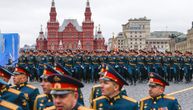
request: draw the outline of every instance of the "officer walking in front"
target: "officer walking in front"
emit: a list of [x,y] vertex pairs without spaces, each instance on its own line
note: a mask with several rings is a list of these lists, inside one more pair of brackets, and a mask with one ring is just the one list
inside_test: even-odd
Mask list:
[[[61,67],[63,66],[58,63],[56,63],[55,66],[55,70],[59,72],[63,75],[64,73],[64,75],[68,75],[73,74],[69,71],[68,70],[68,69],[64,67]],[[82,92],[80,88],[79,87],[77,91],[78,93],[78,102],[82,105],[84,105],[84,100]]]
[[140,110],[181,110],[181,108],[176,98],[172,96],[166,95],[164,94],[165,86],[169,86],[169,83],[164,80],[161,76],[155,73],[150,73],[149,86],[149,95],[151,95],[140,100],[140,107],[139,105]]
[[97,98],[92,101],[91,107],[95,110],[136,110],[138,109],[138,105],[137,101],[120,93],[123,86],[124,85],[128,85],[128,84],[122,76],[116,71],[115,70],[112,66],[108,65],[107,64],[106,71],[103,77],[100,78],[101,89],[102,91],[102,96]]
[[55,106],[48,107],[48,108],[44,110],[92,110],[90,109],[85,107],[78,103],[78,95],[77,91],[79,87],[80,88],[84,87],[84,86],[80,81],[75,79],[68,75],[52,75],[48,77],[48,81],[51,82],[52,86],[51,94],[54,96],[53,101]]
[[33,107],[34,101],[36,97],[39,93],[39,92],[38,88],[35,87],[29,84],[28,83],[28,79],[30,75],[29,70],[28,72],[27,67],[21,66],[16,66],[14,73],[13,81],[15,85],[12,88],[16,89],[24,93],[25,96],[28,100],[30,110],[33,110]]
[[52,68],[51,65],[44,65],[44,71],[42,77],[41,75],[42,83],[41,81],[41,86],[43,90],[44,94],[41,94],[37,96],[34,102],[34,105],[33,110],[42,110],[46,108],[54,105],[53,102],[53,96],[50,94],[51,90],[51,84],[47,79],[49,75],[56,74],[60,74]]
[[[0,86],[0,95],[2,99],[10,102],[15,104],[19,106],[24,110],[29,110],[29,106],[26,98],[24,95],[25,94],[17,90],[10,87],[10,85],[4,84],[6,85],[0,84],[1,88]],[[0,67],[0,79],[2,79],[6,82],[8,83],[9,80],[13,74],[6,69],[2,67]]]
[[[0,98],[0,110],[24,110],[19,106],[7,101],[7,100],[2,99],[1,95]],[[3,87],[1,85],[7,85],[8,87],[8,83],[4,81],[0,78],[0,83],[0,87]],[[2,89],[1,88],[1,90],[2,90]]]

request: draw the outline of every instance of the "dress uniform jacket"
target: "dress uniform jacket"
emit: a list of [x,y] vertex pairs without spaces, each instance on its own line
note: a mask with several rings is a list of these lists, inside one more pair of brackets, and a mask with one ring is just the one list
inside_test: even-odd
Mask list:
[[0,99],[0,110],[24,110],[22,108],[17,105],[14,104],[10,102],[8,102],[4,100]]
[[179,104],[178,103],[177,99],[176,99],[172,96],[170,96],[162,94],[162,95],[159,96],[155,98],[149,97],[151,96],[141,99],[140,102],[140,110],[181,110],[181,108]]
[[28,100],[29,106],[31,110],[33,110],[33,105],[36,97],[39,93],[39,92],[38,88],[37,88],[33,86],[26,83],[28,82],[24,83],[23,83],[19,85],[13,86],[13,88],[19,90],[24,93],[24,94]]
[[29,110],[29,106],[26,98],[23,93],[19,91],[12,88],[9,88],[7,85],[7,87],[1,90],[0,92],[1,98],[5,100],[15,104],[21,107],[22,107],[23,110]]
[[42,109],[55,105],[53,103],[53,99],[52,95],[48,94],[50,95],[46,94],[40,94],[42,95],[38,95],[35,100],[34,102],[34,106],[33,110],[44,110]]
[[136,110],[138,109],[138,105],[137,101],[133,99],[123,95],[119,94],[118,95],[112,98],[109,98],[105,96],[97,97],[99,98],[94,99],[91,105],[91,107],[95,110]]

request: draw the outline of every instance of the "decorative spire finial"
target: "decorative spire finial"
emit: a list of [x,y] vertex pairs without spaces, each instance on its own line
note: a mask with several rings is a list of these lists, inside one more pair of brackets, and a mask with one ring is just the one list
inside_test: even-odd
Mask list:
[[100,29],[100,23],[98,26],[98,32],[102,31]]
[[89,0],[87,0],[87,7],[91,7],[90,6]]
[[52,7],[55,7],[55,3],[54,0],[52,0]]
[[43,32],[43,28],[42,30],[43,25],[41,23],[40,27],[41,26],[40,32]]

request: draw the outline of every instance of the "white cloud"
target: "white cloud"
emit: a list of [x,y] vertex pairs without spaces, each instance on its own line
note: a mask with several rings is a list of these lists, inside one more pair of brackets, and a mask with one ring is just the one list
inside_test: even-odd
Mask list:
[[[112,33],[115,32],[116,34],[122,30],[122,24],[125,24],[129,18],[137,18],[146,16],[149,19],[151,19],[151,31],[160,30],[166,30],[166,25],[168,30],[173,30],[182,32],[186,33],[191,26],[191,22],[193,21],[193,15],[191,14],[193,1],[189,0],[90,0],[91,9],[92,13],[92,18],[94,21],[96,26],[101,23],[101,28],[106,39],[112,36]],[[42,24],[45,31],[47,21],[49,20],[49,15],[51,3],[52,0],[0,0],[0,26],[1,32],[18,32],[21,37],[21,47],[25,44],[34,44],[37,37],[40,29],[40,25]],[[61,26],[63,19],[70,18],[74,18],[78,19],[80,26],[84,18],[84,14],[86,2],[86,0],[55,0],[56,4],[56,9],[58,14],[57,17]]]

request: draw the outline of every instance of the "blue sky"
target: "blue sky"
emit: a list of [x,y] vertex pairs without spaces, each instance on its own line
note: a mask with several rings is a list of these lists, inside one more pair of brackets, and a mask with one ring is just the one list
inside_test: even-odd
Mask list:
[[[193,19],[193,15],[191,11],[193,10],[193,0],[90,0],[91,9],[92,13],[92,18],[95,23],[95,26],[101,25],[101,29],[106,40],[111,37],[113,32],[116,34],[122,30],[122,24],[127,23],[129,18],[138,18],[146,16],[149,19],[151,19],[151,31],[166,31],[166,26],[168,31],[179,31],[187,34],[187,30],[191,28],[192,23]],[[0,29],[2,33],[6,33],[15,32],[19,33],[21,38],[20,43],[21,48],[25,44],[35,44],[35,41],[38,36],[40,29],[40,25],[43,24],[43,30],[47,29],[46,28],[46,24],[49,19],[49,15],[51,3],[52,0],[0,0]],[[84,18],[84,13],[86,4],[86,0],[55,0],[56,8],[58,13],[57,18],[61,25],[64,19],[72,18],[77,19],[80,26]]]

